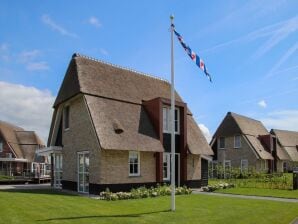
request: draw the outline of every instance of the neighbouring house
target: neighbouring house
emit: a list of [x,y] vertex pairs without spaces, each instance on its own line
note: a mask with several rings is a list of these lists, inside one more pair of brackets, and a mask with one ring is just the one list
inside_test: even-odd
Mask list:
[[46,146],[42,141],[36,134],[34,131],[27,131],[22,128],[6,122],[0,120],[0,175],[13,176],[17,176],[29,178],[38,178],[46,175],[47,165],[47,158],[40,156],[36,155],[36,150],[37,150]]
[[214,153],[212,165],[214,167],[218,165],[222,165],[226,172],[232,167],[239,168],[241,172],[248,170],[249,166],[257,171],[268,172],[283,172],[283,163],[289,160],[289,157],[283,149],[277,145],[275,136],[269,133],[262,123],[260,121],[234,113],[228,112],[214,134],[210,144]]
[[[167,81],[145,74],[77,54],[74,54],[71,60],[54,105],[54,110],[48,142],[48,146],[45,150],[41,150],[41,154],[51,154],[53,161],[53,186],[85,193],[93,193],[97,194],[108,187],[112,191],[124,191],[139,186],[152,186],[158,183],[170,183],[170,121],[169,117],[170,107],[170,85]],[[208,160],[213,153],[211,149],[186,104],[176,92],[175,128],[176,136],[175,140],[176,150],[176,184],[181,185],[187,185],[193,187],[199,187],[208,183]]]
[[289,160],[283,162],[283,170],[286,171],[293,171],[293,167],[298,167],[298,132],[292,131],[273,129],[269,132],[274,135],[276,136],[278,147],[280,147],[285,151],[289,158]]

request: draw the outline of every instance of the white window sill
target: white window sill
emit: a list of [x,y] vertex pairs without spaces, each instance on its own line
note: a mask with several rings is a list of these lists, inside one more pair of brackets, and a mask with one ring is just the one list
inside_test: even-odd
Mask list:
[[129,177],[141,177],[141,175],[139,174],[129,174]]

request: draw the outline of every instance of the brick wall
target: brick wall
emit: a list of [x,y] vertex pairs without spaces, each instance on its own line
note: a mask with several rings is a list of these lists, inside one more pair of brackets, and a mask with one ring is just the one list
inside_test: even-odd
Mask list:
[[223,160],[230,160],[231,162],[231,166],[234,167],[238,167],[238,169],[241,165],[241,159],[247,159],[248,161],[248,166],[251,167],[253,166],[257,168],[257,158],[255,153],[248,144],[246,138],[245,140],[241,134],[241,147],[239,148],[234,148],[234,136],[229,137],[225,137],[225,149],[219,149],[217,150],[218,154],[218,162],[223,162]]
[[63,155],[63,180],[72,181],[77,182],[77,152],[84,151],[89,151],[90,164],[90,168],[89,173],[90,183],[98,183],[100,179],[100,151],[96,136],[91,122],[87,107],[86,107],[83,96],[81,96],[69,102],[67,102],[70,107],[70,115],[69,130],[62,130]]
[[103,184],[112,184],[133,183],[137,183],[156,182],[156,164],[155,157],[153,152],[140,152],[140,176],[136,177],[129,177],[129,164],[128,166],[129,151],[117,150],[102,150],[101,157],[101,171],[102,169],[100,183]]

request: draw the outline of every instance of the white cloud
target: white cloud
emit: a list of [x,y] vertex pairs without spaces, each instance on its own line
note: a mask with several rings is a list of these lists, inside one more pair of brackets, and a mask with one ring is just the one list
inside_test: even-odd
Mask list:
[[34,131],[46,142],[48,135],[51,120],[52,112],[52,107],[54,100],[54,96],[47,90],[41,90],[34,87],[31,87],[5,82],[0,81],[0,100],[1,104],[0,111],[0,119],[24,128],[26,130],[30,130]]
[[30,71],[38,71],[49,70],[49,66],[47,62],[43,61],[39,61],[39,58],[42,54],[41,50],[35,49],[34,50],[26,51],[21,52],[18,56],[18,61],[23,64],[24,64],[27,70]]
[[50,27],[55,31],[56,31],[62,35],[64,36],[68,36],[76,38],[78,37],[78,35],[67,30],[65,28],[58,24],[54,21],[51,19],[49,15],[44,14],[43,16],[42,14],[42,22]]
[[271,38],[268,39],[265,44],[260,47],[256,54],[256,57],[259,57],[271,50],[271,49],[285,39],[291,34],[297,31],[298,29],[298,16],[297,16],[290,19],[284,23],[277,29],[274,32],[272,36],[271,34]]
[[8,49],[8,44],[6,43],[2,43],[0,46],[0,51],[7,51]]
[[258,102],[258,105],[263,108],[266,108],[267,106],[267,102],[266,104],[265,100],[262,100]]
[[212,137],[210,132],[208,128],[203,124],[199,124],[199,126],[205,137],[208,143],[210,142]]
[[0,59],[3,61],[10,61],[10,57],[9,46],[7,43],[4,43],[0,44]]
[[36,71],[49,70],[49,66],[48,66],[47,62],[43,61],[39,62],[31,62],[26,65],[26,69],[30,71]]
[[271,128],[279,129],[290,130],[294,131],[298,131],[298,110],[279,110],[281,111],[277,111],[267,114],[269,115],[264,118],[262,118],[260,119],[268,129],[273,129]]
[[20,52],[22,53],[19,54],[19,61],[22,63],[26,63],[36,59],[37,57],[41,55],[41,51],[36,49],[33,50]]
[[244,35],[239,37],[213,46],[207,49],[203,50],[200,51],[203,52],[208,52],[213,51],[229,46],[233,44],[253,41],[258,39],[260,38],[269,37],[269,39],[259,48],[254,57],[256,58],[261,56],[270,50],[279,43],[290,35],[298,30],[298,16],[296,16],[296,17],[262,27]]
[[106,56],[109,55],[108,51],[102,48],[100,49],[100,53]]
[[[298,48],[298,42],[296,42],[293,46],[289,48],[286,52],[273,67],[266,76],[267,78],[272,76],[272,75],[276,74],[276,70],[295,53],[297,52]],[[297,23],[298,25],[298,20]]]
[[89,18],[88,23],[96,27],[96,28],[100,28],[102,25],[98,19],[99,18],[97,18],[93,16]]

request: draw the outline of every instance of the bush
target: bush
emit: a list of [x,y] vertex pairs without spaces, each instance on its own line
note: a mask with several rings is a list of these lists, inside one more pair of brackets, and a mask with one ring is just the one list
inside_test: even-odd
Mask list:
[[[157,185],[157,187],[146,188],[145,186],[134,189],[133,189],[129,192],[122,192],[112,193],[108,188],[104,191],[100,193],[100,199],[103,200],[113,201],[118,200],[136,199],[161,196],[171,195],[171,189],[169,185]],[[175,193],[177,195],[187,195],[192,193],[192,190],[188,188],[185,186],[181,187],[177,187]]]
[[208,192],[212,192],[219,189],[224,189],[236,187],[234,186],[236,185],[229,183],[220,182],[220,183],[212,185],[208,185],[208,186],[201,188],[204,190],[202,191]]

